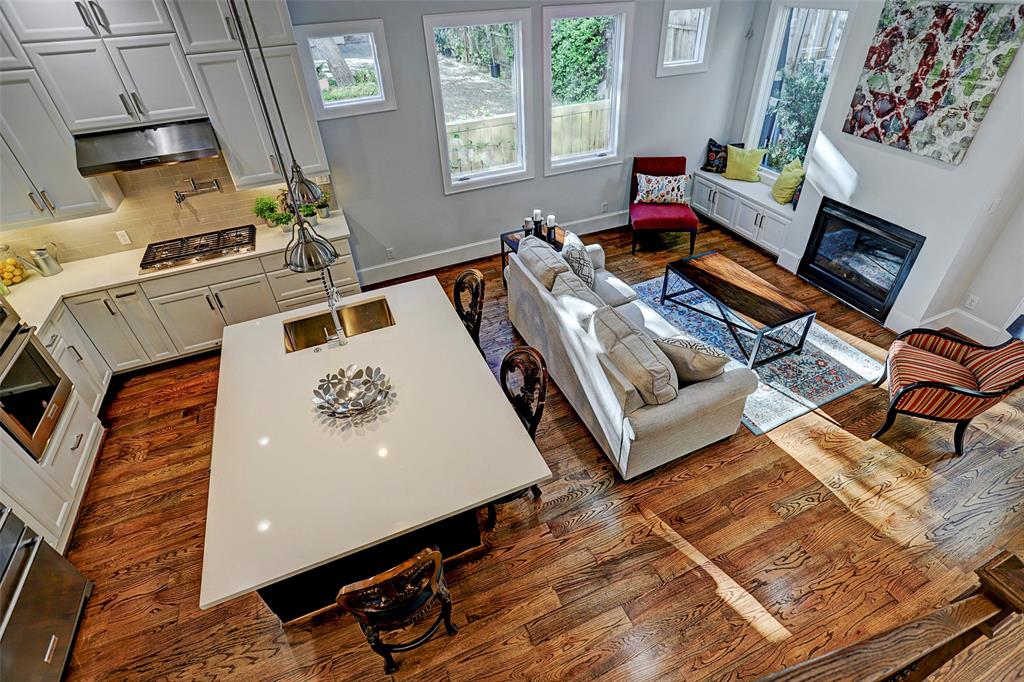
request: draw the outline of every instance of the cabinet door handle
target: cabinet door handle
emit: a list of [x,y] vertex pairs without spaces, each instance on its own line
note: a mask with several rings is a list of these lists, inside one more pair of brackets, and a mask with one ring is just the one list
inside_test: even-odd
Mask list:
[[234,41],[238,41],[238,38],[234,28],[234,24],[232,18],[228,16],[224,16],[224,20],[230,39]]
[[106,29],[108,33],[112,33],[109,22],[106,18],[105,13],[96,0],[89,0],[89,5],[95,18],[96,24]]
[[45,209],[38,202],[35,196],[35,192],[29,192],[28,195],[31,201],[37,210],[41,213],[45,213]]
[[50,199],[47,194],[46,190],[41,190],[40,194],[44,202],[49,209],[53,212],[57,210],[55,205]]
[[133,91],[130,94],[131,99],[135,106],[138,111],[139,117],[142,118],[145,114],[145,109],[137,92]]
[[205,297],[209,306],[211,310],[215,311],[216,309],[211,298],[209,294],[208,293]]
[[44,344],[44,347],[49,350],[55,345],[58,338],[58,333],[53,333],[50,337],[46,344]]
[[133,119],[135,118],[135,114],[128,99],[124,93],[119,93],[118,96],[127,114]]
[[321,281],[321,277],[315,277],[317,278],[313,278],[305,279],[306,283],[317,283]]
[[112,316],[116,316],[117,314],[116,309],[112,308],[110,300],[104,297],[103,301],[105,306]]
[[94,26],[93,20],[85,6],[82,2],[75,1],[75,5],[85,25],[94,33],[98,36],[101,34],[95,24]]
[[74,445],[69,450],[73,451],[77,450],[81,445],[84,438],[84,433],[79,433],[76,437]]
[[219,307],[222,309],[224,308],[224,305],[219,295],[219,292],[215,292],[214,297]]
[[119,293],[115,294],[115,298],[120,299],[125,298],[136,295],[137,292],[133,290],[133,291]]
[[68,348],[76,355],[78,363],[81,363],[84,359],[83,357],[74,345],[69,345]]
[[46,651],[43,658],[44,663],[48,664],[52,663],[53,657],[55,653],[59,639],[56,635],[51,634],[51,637]]
[[277,160],[274,154],[269,154],[268,156],[274,173],[279,174],[280,172]]

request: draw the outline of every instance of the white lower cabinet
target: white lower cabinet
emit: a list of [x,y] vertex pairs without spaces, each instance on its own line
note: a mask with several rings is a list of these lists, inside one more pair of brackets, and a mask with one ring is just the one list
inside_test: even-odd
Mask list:
[[179,292],[151,299],[156,314],[163,323],[179,353],[191,353],[220,346],[224,323],[224,319],[219,311],[209,287],[200,288]]
[[44,455],[40,463],[44,472],[60,487],[69,494],[73,494],[84,481],[86,470],[90,462],[90,455],[96,447],[98,438],[102,432],[102,427],[98,419],[81,399],[81,395],[76,388],[77,399],[70,400],[65,408],[66,414],[62,416],[61,424],[54,433]]
[[761,214],[757,206],[747,201],[740,201],[732,227],[733,231],[751,240],[756,240],[756,236],[758,231],[758,223]]
[[117,308],[140,343],[150,361],[154,362],[168,359],[177,355],[174,344],[139,285],[127,285],[108,291]]
[[791,220],[786,214],[791,209],[786,205],[780,205],[772,198],[770,186],[760,182],[743,182],[709,177],[699,171],[693,178],[691,194],[691,204],[693,208],[723,226],[777,255],[781,252]]
[[277,313],[278,307],[266,275],[260,274],[233,281],[211,285],[210,290],[227,325],[244,322]]
[[62,339],[51,352],[54,359],[71,381],[82,402],[86,404],[91,414],[96,414],[102,401],[105,389],[86,368],[84,355],[74,344],[70,344]]
[[128,323],[106,291],[102,291],[72,297],[66,300],[66,305],[111,369],[118,372],[149,364],[150,358]]

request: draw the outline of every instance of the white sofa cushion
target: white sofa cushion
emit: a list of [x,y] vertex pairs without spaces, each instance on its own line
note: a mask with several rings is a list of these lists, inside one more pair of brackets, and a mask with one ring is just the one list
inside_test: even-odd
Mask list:
[[605,303],[613,308],[628,303],[637,299],[637,295],[633,289],[620,279],[606,270],[598,270],[595,274],[595,282],[593,288]]
[[564,272],[557,275],[551,289],[551,293],[559,307],[583,328],[588,328],[594,312],[606,304],[585,283],[582,279],[571,272]]
[[671,362],[644,331],[612,308],[602,307],[595,311],[592,317],[590,333],[617,368],[635,387],[647,405],[660,405],[675,399],[678,393],[678,376]]
[[679,334],[672,337],[654,339],[655,343],[667,356],[673,365],[681,382],[688,383],[707,380],[721,374],[730,359],[728,355],[715,346],[705,343],[686,334]]
[[524,265],[538,280],[546,289],[550,290],[558,274],[569,271],[569,266],[566,262],[550,245],[536,237],[530,236],[521,240],[517,252],[518,257]]
[[588,287],[593,288],[595,283],[595,268],[588,252],[580,238],[574,232],[566,231],[561,254],[562,258],[566,261],[570,268]]

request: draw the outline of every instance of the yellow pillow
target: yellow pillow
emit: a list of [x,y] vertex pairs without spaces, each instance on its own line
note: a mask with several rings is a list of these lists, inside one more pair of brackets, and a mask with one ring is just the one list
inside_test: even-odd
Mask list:
[[759,180],[758,169],[768,149],[743,149],[729,145],[727,153],[727,162],[724,177],[730,179],[755,182]]
[[796,189],[804,178],[805,172],[802,166],[800,159],[795,158],[784,166],[782,170],[779,174],[771,190],[774,199],[781,204],[786,204],[792,202]]

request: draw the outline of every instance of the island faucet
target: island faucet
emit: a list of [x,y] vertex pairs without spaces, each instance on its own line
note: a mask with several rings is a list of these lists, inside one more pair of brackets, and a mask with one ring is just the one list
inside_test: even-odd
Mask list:
[[332,334],[325,328],[325,334],[327,341],[328,347],[339,347],[347,344],[347,338],[338,311],[341,306],[342,298],[341,289],[335,285],[329,266],[321,269],[321,278],[327,298],[328,306],[335,327],[336,333]]

